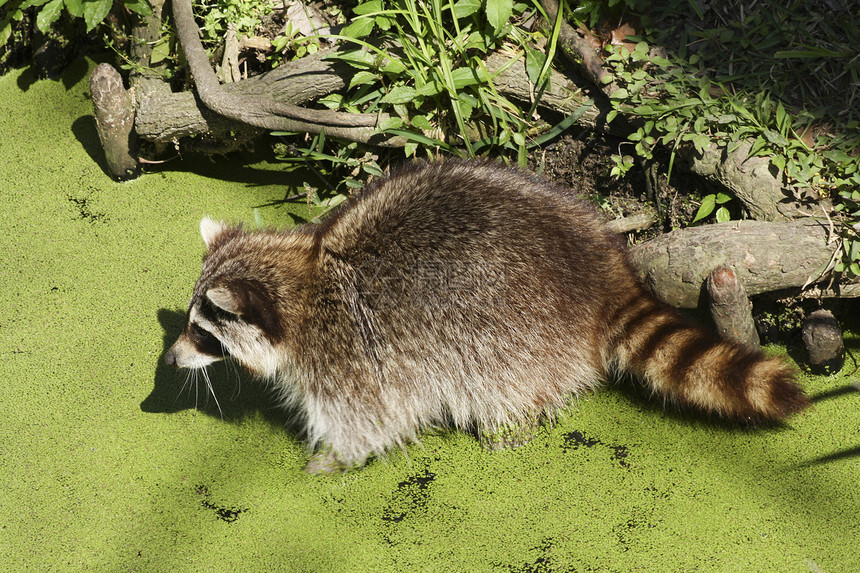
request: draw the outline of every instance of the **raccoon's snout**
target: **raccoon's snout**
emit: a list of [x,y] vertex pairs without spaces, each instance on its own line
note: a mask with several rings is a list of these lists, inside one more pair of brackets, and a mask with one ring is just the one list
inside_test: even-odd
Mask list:
[[167,365],[182,368],[203,368],[228,356],[228,353],[219,340],[207,332],[192,324],[177,340],[164,356],[164,360]]

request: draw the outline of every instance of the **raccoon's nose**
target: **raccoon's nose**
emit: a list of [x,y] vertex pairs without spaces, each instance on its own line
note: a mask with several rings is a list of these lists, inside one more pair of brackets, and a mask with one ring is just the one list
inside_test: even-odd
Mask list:
[[164,355],[164,362],[169,366],[176,367],[177,359],[176,354],[172,346]]

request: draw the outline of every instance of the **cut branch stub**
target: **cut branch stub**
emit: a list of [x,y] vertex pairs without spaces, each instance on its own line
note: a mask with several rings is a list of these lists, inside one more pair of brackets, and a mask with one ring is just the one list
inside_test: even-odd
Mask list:
[[749,347],[760,347],[760,340],[752,314],[752,304],[733,270],[727,266],[723,265],[713,270],[709,275],[706,282],[709,299],[710,313],[719,334],[725,339],[734,341]]
[[841,328],[831,312],[823,309],[819,309],[810,314],[804,322],[802,328],[802,338],[807,351],[808,363],[813,373],[818,374],[832,374],[840,371],[844,363],[844,346]]
[[138,140],[134,129],[134,106],[131,96],[125,88],[120,74],[109,64],[102,63],[95,68],[90,77],[90,85],[97,131],[105,154],[109,174],[120,181],[135,177],[138,171],[137,150]]

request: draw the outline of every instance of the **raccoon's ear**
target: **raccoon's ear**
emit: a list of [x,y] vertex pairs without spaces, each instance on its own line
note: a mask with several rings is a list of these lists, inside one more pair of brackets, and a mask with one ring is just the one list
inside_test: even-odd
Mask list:
[[227,228],[223,222],[217,222],[207,216],[202,219],[200,225],[200,232],[207,249],[211,251],[218,238]]
[[224,286],[209,288],[205,293],[208,300],[217,307],[231,314],[238,315],[242,314],[242,301],[235,294],[232,290]]

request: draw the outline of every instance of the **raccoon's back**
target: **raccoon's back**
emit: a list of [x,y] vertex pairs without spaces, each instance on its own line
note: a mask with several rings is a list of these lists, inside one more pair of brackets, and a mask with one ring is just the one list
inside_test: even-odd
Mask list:
[[804,407],[807,402],[784,363],[719,339],[712,333],[688,323],[676,311],[655,300],[634,278],[619,238],[606,231],[595,209],[566,190],[520,171],[478,162],[446,161],[403,169],[371,186],[361,198],[325,222],[318,230],[329,302],[320,305],[316,330],[326,330],[331,364],[347,364],[333,377],[359,379],[403,391],[403,399],[418,402],[438,395],[455,418],[500,419],[506,410],[526,416],[562,405],[566,395],[592,388],[616,369],[635,373],[655,392],[677,403],[743,420],[778,419]]
[[447,161],[401,170],[370,188],[362,197],[319,227],[323,283],[315,324],[307,332],[325,332],[313,370],[328,372],[333,380],[358,380],[400,396],[400,410],[434,401],[462,426],[471,419],[492,424],[511,416],[533,416],[562,406],[568,396],[595,386],[606,374],[603,346],[609,335],[605,322],[606,283],[620,290],[632,280],[618,239],[606,233],[591,206],[574,198],[568,191],[522,172],[482,163]]

